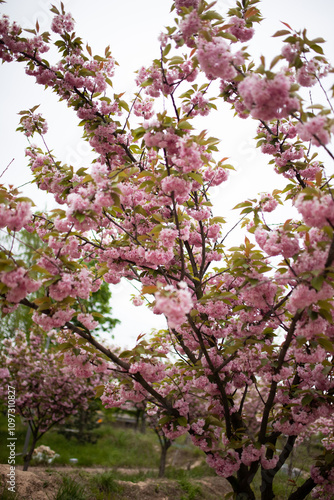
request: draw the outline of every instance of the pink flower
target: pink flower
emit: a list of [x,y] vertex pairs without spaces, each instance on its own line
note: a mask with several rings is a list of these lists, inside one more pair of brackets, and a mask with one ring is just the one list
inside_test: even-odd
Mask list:
[[134,113],[137,116],[141,116],[145,119],[149,119],[154,115],[153,106],[153,101],[149,99],[146,99],[142,101],[136,100],[133,107]]
[[299,244],[296,236],[290,237],[286,234],[278,230],[274,230],[269,232],[259,227],[255,232],[255,237],[256,241],[259,245],[268,255],[273,256],[282,254],[285,258],[289,258],[298,253],[299,249]]
[[167,177],[162,180],[161,185],[163,190],[166,194],[170,194],[174,191],[175,200],[179,203],[184,203],[188,198],[191,188],[191,184],[183,179],[172,175]]
[[183,7],[197,9],[199,4],[199,0],[175,0],[175,6],[178,14],[180,14],[182,13],[182,9]]
[[317,292],[314,288],[310,288],[306,285],[302,284],[298,285],[293,291],[290,297],[288,305],[288,310],[294,314],[298,309],[302,309],[316,303],[320,300],[325,300],[332,297],[333,293],[331,286],[325,283],[322,287],[321,290]]
[[289,113],[299,109],[299,103],[298,99],[290,96],[290,79],[281,73],[277,73],[273,79],[261,78],[257,73],[246,77],[239,85],[238,89],[246,107],[250,112],[253,118],[255,118],[266,121],[287,117]]
[[82,323],[88,330],[93,330],[98,327],[99,323],[98,322],[94,320],[93,316],[91,314],[87,314],[80,313],[77,317],[78,321]]
[[261,197],[261,207],[264,212],[271,212],[277,207],[278,203],[274,197],[270,194],[269,193],[265,194],[262,194]]
[[39,289],[41,285],[41,282],[32,280],[28,275],[27,271],[21,267],[9,272],[0,272],[0,281],[5,284],[8,288],[8,292],[5,292],[6,298],[9,302],[18,303],[29,294]]
[[155,294],[156,303],[154,309],[154,314],[163,314],[167,317],[169,328],[179,328],[186,320],[186,316],[191,310],[193,306],[192,296],[185,282],[180,282],[177,289],[173,285],[169,285]]
[[178,236],[178,234],[177,230],[173,229],[162,229],[159,234],[159,239],[164,247],[168,248],[174,246],[175,241]]
[[320,115],[313,118],[302,124],[300,123],[297,124],[297,130],[299,135],[302,140],[307,141],[311,141],[311,143],[317,146],[325,145],[329,143],[330,139],[330,135],[326,128],[327,120],[325,116]]
[[214,37],[211,43],[205,40],[200,40],[198,44],[197,57],[201,67],[209,79],[213,79],[220,78],[224,80],[232,80],[237,74],[237,72],[233,65],[239,65],[243,63],[243,57],[239,54],[233,55],[230,51],[229,46],[221,37]]
[[144,301],[141,296],[135,296],[134,298],[133,296],[132,302],[134,306],[141,306],[144,302]]
[[199,30],[201,26],[201,21],[198,15],[196,10],[194,10],[182,20],[180,24],[180,29],[182,33],[183,37],[188,44],[188,40],[193,34],[198,33]]
[[232,17],[229,23],[234,24],[228,30],[228,32],[235,36],[239,41],[244,42],[248,41],[253,37],[254,33],[254,29],[252,28],[246,28],[246,24],[245,20],[236,16]]
[[214,169],[206,169],[203,176],[206,181],[210,183],[211,186],[217,186],[224,182],[228,179],[228,174],[227,170],[226,170],[221,167],[218,167]]
[[31,218],[31,204],[28,202],[18,202],[15,208],[10,208],[3,204],[0,204],[0,228],[7,227],[11,230],[16,231],[20,230],[27,224],[28,224]]
[[62,34],[66,32],[69,32],[73,31],[74,27],[74,21],[70,13],[65,13],[67,14],[60,15],[56,15],[53,20],[51,26],[52,31],[59,34]]
[[323,195],[315,196],[311,199],[307,199],[310,198],[302,192],[295,200],[294,204],[298,211],[303,216],[305,223],[311,226],[320,228],[326,225],[334,224],[334,202],[331,195]]

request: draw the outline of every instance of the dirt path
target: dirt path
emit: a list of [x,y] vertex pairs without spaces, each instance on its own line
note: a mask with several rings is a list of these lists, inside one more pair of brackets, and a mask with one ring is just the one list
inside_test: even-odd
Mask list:
[[[64,475],[70,476],[81,484],[89,483],[90,476],[107,471],[109,470],[105,468],[91,468],[54,467],[50,468],[32,467],[28,472],[23,472],[21,467],[16,467],[15,472],[15,491],[19,500],[52,500],[59,489]],[[115,500],[179,500],[182,498],[187,499],[187,492],[181,482],[175,480],[161,479],[145,479],[147,480],[135,483],[128,481],[116,481],[119,486],[118,492],[106,497]],[[191,487],[198,490],[198,495],[190,497],[198,500],[223,500],[226,493],[230,490],[228,484],[223,478],[217,477],[209,477],[195,480],[188,480]],[[2,498],[2,492],[10,486],[7,482],[9,470],[9,465],[0,465],[0,498]],[[118,469],[124,479],[124,474],[129,469]],[[96,496],[88,495],[87,500],[95,500]],[[131,469],[131,473],[137,473],[141,471],[138,470]]]

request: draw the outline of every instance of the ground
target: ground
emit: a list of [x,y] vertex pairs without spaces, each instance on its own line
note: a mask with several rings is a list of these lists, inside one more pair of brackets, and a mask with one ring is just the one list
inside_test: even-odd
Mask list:
[[[89,500],[103,499],[122,500],[200,500],[223,500],[226,493],[230,491],[228,484],[223,478],[213,476],[199,479],[191,479],[191,483],[167,479],[156,479],[152,478],[137,482],[133,482],[116,479],[116,490],[105,495],[101,490],[96,495],[85,497]],[[70,477],[81,485],[89,484],[91,477],[97,474],[108,472],[108,469],[96,468],[52,467],[47,468],[37,467],[31,467],[29,471],[23,472],[22,467],[16,466],[16,498],[22,500],[49,500],[59,498],[59,490],[62,484],[64,476]],[[7,494],[6,485],[9,469],[9,465],[0,465],[0,476],[1,480],[0,493],[0,498],[15,498]],[[117,478],[117,470],[113,469],[113,476]],[[124,478],[124,470],[119,470],[119,474]],[[138,473],[139,471],[130,470],[131,473]]]

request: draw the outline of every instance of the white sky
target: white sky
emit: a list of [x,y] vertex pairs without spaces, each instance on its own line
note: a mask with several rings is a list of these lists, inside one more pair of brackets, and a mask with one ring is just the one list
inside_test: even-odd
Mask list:
[[[126,91],[129,99],[135,89],[133,72],[159,56],[159,44],[157,38],[163,27],[171,23],[170,0],[63,0],[66,11],[71,12],[76,22],[76,31],[92,48],[94,54],[102,53],[107,45],[111,46],[112,54],[119,63],[114,80],[114,91],[118,93]],[[92,157],[87,144],[81,140],[81,128],[75,127],[78,121],[73,112],[67,109],[65,103],[59,103],[55,95],[34,83],[34,79],[25,75],[22,64],[13,63],[0,66],[0,97],[1,109],[0,132],[0,175],[14,157],[13,163],[1,178],[0,182],[22,185],[30,181],[31,177],[23,151],[27,146],[27,140],[21,133],[15,132],[19,119],[17,113],[23,109],[28,109],[37,104],[41,104],[39,110],[49,123],[49,131],[46,137],[47,142],[58,158],[77,167],[88,166]],[[255,134],[256,124],[250,120],[232,119],[232,115],[227,106],[221,106],[219,112],[210,116],[210,121],[203,123],[202,127],[221,140],[220,151],[222,157],[229,156],[230,161],[237,169],[228,182],[213,191],[213,200],[215,204],[215,215],[228,215],[228,209],[237,203],[253,196],[262,191],[269,191],[284,184],[267,164],[268,158],[256,151],[252,138]],[[280,51],[281,43],[279,38],[271,38],[272,33],[284,27],[279,21],[285,21],[297,30],[307,27],[309,38],[321,36],[327,40],[325,51],[330,60],[334,63],[334,0],[263,0],[259,5],[265,20],[257,30],[256,38],[251,43],[253,57],[263,54],[269,62]],[[137,291],[128,283],[121,283],[114,288],[112,301],[113,315],[122,321],[114,331],[115,343],[123,346],[131,345],[140,333],[164,327],[165,323],[161,316],[155,316],[143,307],[135,308],[128,302],[129,295]],[[38,18],[41,31],[49,30],[52,16],[49,10],[50,4],[60,5],[56,0],[8,0],[7,4],[0,5],[0,13],[6,14],[26,28],[32,28]],[[31,197],[40,209],[53,207],[52,198],[39,192],[29,183],[21,189],[24,194]],[[218,0],[217,9],[223,15],[235,3],[231,0]],[[235,243],[232,236],[227,246]]]

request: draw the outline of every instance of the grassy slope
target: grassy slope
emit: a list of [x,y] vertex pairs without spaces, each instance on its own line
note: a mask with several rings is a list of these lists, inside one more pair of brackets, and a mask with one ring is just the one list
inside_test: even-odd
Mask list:
[[[160,451],[157,436],[148,428],[146,433],[142,434],[130,428],[120,428],[108,422],[93,431],[98,438],[97,444],[85,443],[78,443],[75,438],[68,440],[54,429],[45,434],[38,443],[46,445],[60,455],[54,462],[55,465],[69,465],[69,458],[78,458],[78,466],[86,467],[95,466],[112,468],[152,469],[151,471],[121,475],[117,472],[118,479],[136,482],[147,477],[157,477],[157,470],[159,463]],[[168,455],[170,464],[174,462],[174,467],[169,466],[166,471],[166,477],[182,482],[186,485],[189,480],[215,474],[204,463],[205,456],[183,437],[169,450]],[[304,470],[308,470],[318,452],[317,444],[315,443],[307,449],[305,445],[298,448],[294,457],[293,466]],[[302,476],[290,481],[284,473],[280,473],[277,478],[275,492],[278,500],[286,498],[288,488],[290,494],[296,484],[300,485],[304,480]],[[26,428],[17,416],[16,434],[17,440],[16,453],[22,452],[26,432]],[[7,443],[7,420],[5,415],[0,414],[0,443]],[[8,457],[8,449],[4,446],[0,446],[0,463],[7,463]],[[185,469],[188,463],[197,461],[203,462],[200,466],[189,471],[180,469],[180,465]],[[16,462],[17,466],[23,464],[22,457],[18,456]],[[255,487],[258,496],[260,486],[259,481],[255,481]],[[113,475],[107,478],[112,484]]]

